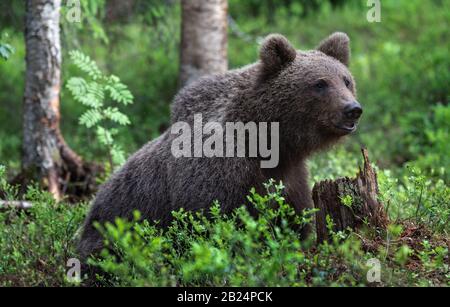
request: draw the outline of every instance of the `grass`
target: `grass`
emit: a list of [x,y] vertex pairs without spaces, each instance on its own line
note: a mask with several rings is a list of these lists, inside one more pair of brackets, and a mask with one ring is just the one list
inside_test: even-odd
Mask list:
[[[98,226],[104,235],[106,248],[97,259],[91,259],[90,263],[109,273],[110,278],[97,280],[100,285],[119,286],[449,286],[448,219],[449,187],[436,185],[438,190],[424,193],[419,184],[430,185],[414,175],[404,184],[394,183],[385,171],[380,177],[381,198],[388,204],[391,221],[386,231],[380,234],[368,228],[357,231],[334,232],[331,220],[329,227],[331,241],[316,245],[313,237],[309,240],[301,241],[291,225],[311,223],[314,212],[305,212],[303,216],[297,216],[281,195],[283,184],[267,183],[267,194],[261,196],[251,190],[248,198],[259,213],[258,217],[252,217],[244,207],[238,208],[230,215],[221,214],[219,204],[213,204],[209,209],[208,219],[202,212],[192,213],[181,210],[173,213],[174,221],[168,229],[162,230],[147,221],[139,221],[140,214],[136,212],[134,221],[117,220],[113,223]],[[25,198],[33,202],[33,208],[26,210],[8,210],[0,212],[0,286],[50,286],[79,285],[67,279],[68,260],[77,256],[74,246],[87,208],[86,204],[55,204],[50,195],[30,186]],[[381,268],[381,283],[368,282],[367,275],[373,267],[373,261],[379,261]],[[12,191],[11,187],[6,187],[4,180],[2,189]],[[425,205],[417,210],[418,202]],[[428,203],[437,205],[429,208]],[[397,197],[389,198],[394,193]]]

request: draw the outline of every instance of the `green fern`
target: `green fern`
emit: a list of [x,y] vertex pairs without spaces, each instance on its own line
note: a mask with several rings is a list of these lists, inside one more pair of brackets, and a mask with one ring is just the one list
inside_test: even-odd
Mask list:
[[86,76],[84,77],[73,77],[69,79],[66,86],[76,101],[87,107],[87,110],[79,117],[79,123],[89,129],[93,129],[100,144],[107,147],[110,166],[112,170],[125,162],[125,151],[114,141],[114,137],[119,131],[115,128],[107,128],[105,127],[125,126],[131,123],[128,117],[118,109],[118,105],[126,106],[133,102],[133,95],[117,76],[112,75],[108,76],[101,72],[96,63],[88,56],[77,50],[69,52],[71,60]]
[[70,57],[73,63],[81,70],[86,73],[92,78],[95,80],[102,77],[103,75],[98,67],[94,61],[90,59],[90,57],[77,50],[74,50],[69,52]]
[[97,109],[89,109],[84,114],[83,113],[79,119],[79,123],[87,127],[87,128],[91,128],[98,124],[104,117],[103,116]]

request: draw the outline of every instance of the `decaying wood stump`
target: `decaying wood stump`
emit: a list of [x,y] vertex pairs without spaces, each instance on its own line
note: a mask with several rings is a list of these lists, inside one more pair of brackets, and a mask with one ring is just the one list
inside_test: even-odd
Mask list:
[[[329,239],[326,216],[330,216],[334,224],[333,231],[340,231],[349,228],[356,229],[364,225],[366,220],[368,227],[378,229],[386,229],[388,219],[383,206],[378,200],[378,189],[377,174],[370,164],[367,150],[362,148],[362,153],[364,160],[364,166],[362,170],[360,169],[356,178],[340,178],[336,180],[326,180],[315,184],[313,190],[313,199],[315,207],[320,210],[316,216],[317,241],[321,242]],[[346,197],[351,200],[351,204],[344,205],[343,199]]]

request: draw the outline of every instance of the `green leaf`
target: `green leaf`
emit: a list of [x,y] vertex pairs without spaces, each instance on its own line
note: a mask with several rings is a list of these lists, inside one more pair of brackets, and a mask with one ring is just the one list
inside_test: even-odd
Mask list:
[[69,51],[69,55],[74,64],[81,70],[86,73],[92,78],[95,80],[101,78],[102,74],[97,65],[90,57],[77,50]]
[[0,43],[0,57],[6,60],[10,57],[13,52],[14,54],[14,49],[11,45],[2,43]]
[[110,76],[107,83],[109,83],[105,86],[105,90],[109,91],[110,95],[112,99],[125,105],[130,104],[132,103],[134,98],[132,94],[128,89],[127,86],[120,82],[119,78],[113,75],[111,76]]
[[102,127],[103,126],[98,126],[96,130],[96,133],[100,143],[104,145],[112,145],[113,143],[113,133],[110,131]]
[[98,110],[94,109],[89,109],[91,110],[87,110],[79,119],[80,124],[84,125],[88,128],[90,128],[94,126],[100,122],[103,118],[103,116]]
[[82,97],[87,94],[88,89],[88,85],[86,81],[82,78],[78,77],[71,77],[68,82],[66,86],[69,90],[76,100],[78,100]]
[[129,125],[131,123],[128,117],[124,114],[119,111],[118,108],[112,107],[108,107],[104,112],[105,116],[112,121],[124,126],[127,125]]

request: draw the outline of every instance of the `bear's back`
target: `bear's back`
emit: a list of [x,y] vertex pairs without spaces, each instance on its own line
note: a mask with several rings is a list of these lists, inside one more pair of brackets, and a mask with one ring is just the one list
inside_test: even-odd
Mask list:
[[229,107],[240,93],[252,87],[254,83],[254,72],[256,68],[257,64],[252,64],[239,69],[232,70],[222,74],[212,75],[203,77],[182,89],[175,97],[172,105],[171,116],[172,123],[183,121],[191,124],[194,114],[201,114],[204,122],[210,121],[221,122],[225,116]]

